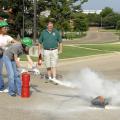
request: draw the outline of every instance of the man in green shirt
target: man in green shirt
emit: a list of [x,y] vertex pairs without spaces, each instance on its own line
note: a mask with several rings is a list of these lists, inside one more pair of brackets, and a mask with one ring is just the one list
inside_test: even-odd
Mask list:
[[48,20],[47,29],[43,30],[39,39],[40,47],[39,45],[39,49],[40,53],[42,50],[41,50],[43,47],[43,53],[45,64],[47,68],[48,79],[51,80],[55,80],[56,78],[56,67],[58,59],[58,53],[62,53],[62,39],[60,33],[55,29],[54,28],[53,21],[50,20],[49,22]]

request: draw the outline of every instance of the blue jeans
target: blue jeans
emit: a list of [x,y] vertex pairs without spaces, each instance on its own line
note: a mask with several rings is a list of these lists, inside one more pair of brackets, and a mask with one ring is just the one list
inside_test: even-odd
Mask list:
[[8,83],[9,91],[9,95],[12,95],[18,93],[16,94],[21,95],[21,83],[20,74],[17,68],[16,62],[15,61],[11,61],[7,56],[3,56],[3,60],[5,64],[7,72],[8,78]]
[[4,83],[2,75],[3,62],[3,58],[0,58],[0,90],[3,90],[4,88]]

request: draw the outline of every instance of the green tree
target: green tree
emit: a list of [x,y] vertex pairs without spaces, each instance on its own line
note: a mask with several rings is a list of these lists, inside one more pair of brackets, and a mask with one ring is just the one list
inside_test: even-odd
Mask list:
[[74,22],[75,30],[78,31],[83,32],[88,30],[88,21],[86,15],[82,13],[79,13],[75,14],[74,18],[75,16]]
[[[11,28],[10,30],[14,30],[18,33],[21,34],[21,33],[23,26],[23,14],[25,19],[25,24],[24,24],[26,29],[28,29],[26,28],[34,25],[30,25],[30,26],[26,23],[33,24],[32,22],[33,20],[32,21],[33,17],[33,13],[32,15],[33,11],[33,6],[31,1],[29,0],[24,0],[24,7],[23,5],[23,1],[21,0],[5,0],[6,6],[5,6],[3,1],[2,7],[5,8],[5,11],[8,11],[6,12],[9,16],[8,21]],[[11,11],[13,12],[9,13],[9,10],[12,9]],[[9,32],[14,34],[14,32],[11,31]],[[4,12],[4,10],[2,11]]]
[[120,30],[120,20],[118,20],[117,23],[116,29],[119,30]]
[[112,13],[114,13],[112,8],[108,7],[105,7],[100,14],[102,16],[100,17],[104,17],[103,18]]
[[[69,28],[69,21],[71,18],[71,14],[76,10],[81,10],[82,3],[83,4],[88,1],[86,0],[79,0],[80,4],[77,4],[75,5],[76,0],[37,0],[37,25],[40,30],[40,31],[44,28],[43,26],[46,20],[47,19],[42,16],[41,17],[41,12],[48,10],[50,11],[50,15],[49,18],[54,18],[56,21],[56,25],[58,28],[59,29],[64,30],[68,30]],[[25,22],[25,29],[29,28],[31,26],[32,28],[33,20],[33,2],[35,1],[29,0],[24,0],[24,7],[23,4],[23,0],[0,0],[0,4],[1,8],[5,7],[5,9],[12,8],[13,10],[13,18],[14,24],[13,21],[11,26],[14,27],[12,28],[19,32],[20,33],[23,26],[23,14],[24,12]]]
[[101,16],[98,14],[94,13],[90,13],[87,15],[88,21],[90,26],[100,26],[101,22]]
[[119,19],[120,21],[120,14],[116,13],[112,13],[110,14],[109,14],[105,17],[103,19],[103,23],[104,27],[111,28],[116,28],[117,22]]
[[120,20],[118,20],[117,23],[116,29],[118,30],[119,38],[120,41]]
[[38,21],[38,26],[39,24],[38,29],[39,33],[40,32],[44,29],[46,28],[46,24],[47,18],[43,16],[41,16]]
[[82,5],[86,2],[88,2],[88,0],[68,0],[71,8],[72,8],[72,11],[77,12],[82,11]]
[[[69,26],[68,22],[70,21],[72,12],[74,12],[76,10],[81,10],[81,5],[89,0],[79,0],[79,4],[75,4],[76,2],[76,0],[44,0],[46,1],[42,0],[38,0],[38,9],[39,13],[45,10],[50,10],[50,16],[48,17],[51,17],[55,19],[57,28],[62,30],[69,29],[70,26]],[[66,26],[65,24],[66,22]]]

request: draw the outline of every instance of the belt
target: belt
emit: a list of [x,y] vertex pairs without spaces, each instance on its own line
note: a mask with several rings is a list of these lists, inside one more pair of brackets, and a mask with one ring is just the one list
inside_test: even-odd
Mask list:
[[54,50],[58,48],[56,48],[44,48],[44,50]]

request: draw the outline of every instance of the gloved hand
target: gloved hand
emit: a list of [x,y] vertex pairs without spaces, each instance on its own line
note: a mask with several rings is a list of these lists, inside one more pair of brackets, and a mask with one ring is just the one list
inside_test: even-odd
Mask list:
[[20,73],[21,74],[25,72],[27,72],[27,70],[23,68],[18,68],[18,70]]
[[34,63],[31,68],[32,70],[37,68],[37,65],[38,64]]
[[35,73],[33,74],[39,75],[40,73],[39,69],[35,68],[31,70]]

